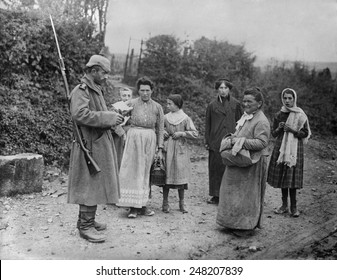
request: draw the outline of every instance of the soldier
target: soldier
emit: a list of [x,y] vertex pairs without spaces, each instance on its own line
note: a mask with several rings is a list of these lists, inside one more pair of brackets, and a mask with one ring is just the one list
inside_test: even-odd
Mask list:
[[100,172],[94,175],[90,174],[83,151],[75,138],[73,142],[70,159],[68,199],[68,203],[79,204],[79,215],[77,225],[81,237],[93,243],[104,242],[106,237],[101,231],[106,230],[106,224],[102,224],[95,221],[95,217],[98,204],[113,204],[117,203],[120,195],[118,173],[118,168],[116,151],[110,129],[114,126],[121,124],[123,121],[123,116],[113,111],[108,111],[103,95],[103,91],[102,86],[105,81],[110,70],[110,61],[106,58],[100,55],[93,55],[86,65],[85,74],[81,81],[81,83],[74,88],[70,95],[70,109],[72,118],[78,127],[84,143],[101,170]]

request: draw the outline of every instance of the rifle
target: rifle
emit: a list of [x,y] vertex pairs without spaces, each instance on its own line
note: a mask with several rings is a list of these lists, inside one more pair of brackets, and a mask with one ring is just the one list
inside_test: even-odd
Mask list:
[[[85,146],[80,130],[74,119],[72,118],[73,125],[75,137],[81,148],[84,154],[85,160],[89,170],[90,175],[94,175],[101,171],[101,170],[91,155],[91,152]],[[63,59],[61,53],[55,29],[51,15],[50,16],[51,24],[53,30],[57,48],[59,57],[59,63],[60,67],[66,92],[66,96],[69,103],[69,108],[70,106],[70,93],[65,71],[65,67]]]

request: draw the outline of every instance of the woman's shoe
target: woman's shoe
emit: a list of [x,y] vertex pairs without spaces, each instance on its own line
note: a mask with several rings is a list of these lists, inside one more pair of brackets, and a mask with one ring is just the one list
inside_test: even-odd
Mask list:
[[137,210],[134,208],[130,208],[130,210],[128,214],[128,218],[136,218],[137,216]]
[[170,208],[168,203],[164,203],[162,206],[162,211],[165,213],[169,213],[170,212]]
[[188,212],[185,208],[184,201],[180,201],[179,204],[180,211],[183,213],[188,213]]
[[214,197],[216,196],[212,197],[211,199],[207,200],[207,203],[210,204],[218,204],[219,202],[219,197]]
[[255,233],[255,231],[253,230],[244,230],[232,229],[230,230],[232,234],[238,237],[250,237],[254,235]]
[[142,209],[140,211],[140,215],[148,216],[152,216],[156,213],[154,211],[146,207],[142,207]]
[[292,211],[291,212],[291,216],[296,218],[300,216],[300,212],[296,209]]
[[289,211],[288,207],[284,206],[282,206],[273,212],[276,214],[285,214],[289,212]]

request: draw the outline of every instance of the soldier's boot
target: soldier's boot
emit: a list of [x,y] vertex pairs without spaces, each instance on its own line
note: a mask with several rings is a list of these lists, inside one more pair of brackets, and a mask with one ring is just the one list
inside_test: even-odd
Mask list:
[[95,229],[95,218],[97,206],[87,206],[81,205],[80,208],[80,219],[79,232],[81,237],[93,243],[98,243],[105,242],[106,238],[106,237],[103,233],[99,232]]
[[[100,222],[95,221],[94,224],[95,229],[98,231],[102,231],[107,229],[107,224],[103,223],[98,223]],[[80,225],[80,215],[79,213],[77,224],[77,229],[79,229]]]
[[[97,231],[102,231],[107,229],[107,224],[98,222],[96,221],[94,221],[94,226]],[[79,213],[77,223],[77,229],[80,229],[80,223],[81,215],[81,211],[79,211]]]

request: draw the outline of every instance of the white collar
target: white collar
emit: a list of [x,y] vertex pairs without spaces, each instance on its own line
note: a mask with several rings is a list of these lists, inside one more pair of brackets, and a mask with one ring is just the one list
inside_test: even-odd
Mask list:
[[169,113],[165,115],[168,122],[173,125],[176,125],[180,123],[187,117],[188,117],[183,111],[182,109],[177,110],[179,111],[173,112],[169,112]]
[[237,130],[243,126],[246,121],[252,119],[254,116],[253,112],[252,114],[247,114],[245,111],[244,113],[239,120],[238,122],[237,120],[236,130]]

